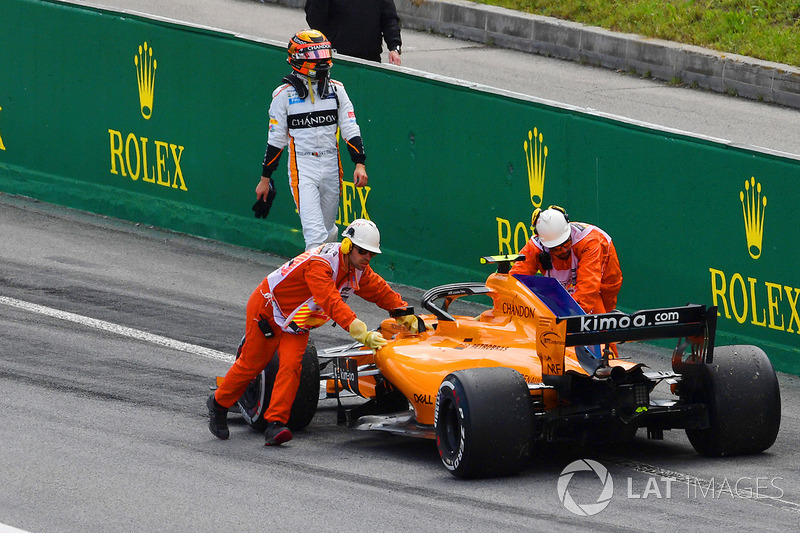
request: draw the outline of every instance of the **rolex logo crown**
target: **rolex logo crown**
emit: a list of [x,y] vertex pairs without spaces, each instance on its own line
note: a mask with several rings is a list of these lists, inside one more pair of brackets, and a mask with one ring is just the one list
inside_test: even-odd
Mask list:
[[157,62],[153,57],[153,52],[152,47],[148,47],[147,41],[138,47],[138,55],[134,56],[134,61],[136,68],[140,106],[142,115],[147,121],[151,117],[153,108],[155,77],[155,72],[157,68]]
[[543,135],[535,128],[528,132],[528,140],[524,141],[524,148],[526,155],[526,159],[530,196],[533,206],[539,208],[543,202],[543,192],[545,177],[546,161],[548,153],[548,147],[543,145]]
[[751,176],[750,181],[746,180],[744,186],[745,191],[740,191],[740,201],[742,206],[748,252],[753,259],[757,259],[761,256],[764,224],[764,217],[767,200],[766,196],[762,196],[762,188],[761,183],[756,183],[755,178]]

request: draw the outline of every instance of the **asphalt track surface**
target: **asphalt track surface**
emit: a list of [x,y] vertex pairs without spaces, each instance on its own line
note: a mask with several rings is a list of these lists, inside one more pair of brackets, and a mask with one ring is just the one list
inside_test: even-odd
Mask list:
[[[779,374],[784,413],[777,443],[763,455],[725,459],[697,457],[682,431],[667,432],[663,441],[647,441],[641,433],[632,445],[621,449],[580,446],[544,447],[519,476],[479,481],[456,480],[441,467],[433,442],[350,430],[336,424],[335,403],[324,401],[310,427],[281,448],[264,448],[263,439],[231,414],[232,439],[218,442],[208,431],[204,400],[215,376],[225,373],[243,330],[244,305],[251,291],[283,258],[8,196],[0,195],[0,386],[4,392],[0,408],[0,524],[28,531],[339,531],[440,531],[658,531],[666,528],[696,530],[795,531],[800,513],[799,421],[800,378]],[[594,459],[606,467],[615,486],[607,508],[592,516],[576,516],[561,503],[557,487],[562,469],[579,459]],[[578,473],[569,484],[570,497],[583,504],[595,503],[602,488],[597,475]],[[666,350],[629,345],[622,354],[644,361],[656,370],[670,367]],[[322,327],[311,335],[321,349],[350,340],[340,328]],[[386,314],[354,297],[356,312],[373,328]],[[419,305],[420,289],[396,287],[412,304]]]
[[[667,432],[663,441],[647,441],[641,431],[633,444],[622,449],[585,446],[543,447],[520,476],[478,481],[457,480],[441,466],[433,441],[357,431],[336,424],[335,402],[325,399],[310,426],[281,448],[264,448],[262,438],[231,413],[231,439],[220,442],[208,432],[204,401],[215,376],[225,374],[243,331],[244,305],[251,291],[282,258],[7,196],[0,195],[0,385],[4,393],[0,406],[0,523],[29,531],[65,532],[110,531],[384,531],[656,531],[664,529],[766,531],[795,531],[800,509],[799,435],[800,379],[782,374],[783,422],[777,443],[765,454],[727,459],[697,457],[682,431]],[[593,459],[607,468],[614,485],[607,508],[593,516],[577,516],[562,505],[557,488],[562,469],[580,459]],[[568,484],[569,495],[580,505],[595,504],[603,485],[592,472],[580,472]],[[622,353],[646,362],[652,369],[669,369],[667,350],[625,345]],[[318,348],[340,345],[350,339],[340,328],[325,326],[311,334]],[[355,310],[373,328],[386,314],[354,297]],[[419,305],[420,290],[397,287],[411,304]]]

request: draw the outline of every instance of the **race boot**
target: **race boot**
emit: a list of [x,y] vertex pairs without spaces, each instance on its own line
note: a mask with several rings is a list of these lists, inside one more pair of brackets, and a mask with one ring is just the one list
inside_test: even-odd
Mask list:
[[207,401],[207,405],[209,412],[210,421],[209,422],[209,430],[218,438],[222,440],[228,439],[230,434],[227,423],[227,417],[228,409],[220,406],[215,400],[215,396],[212,392]]
[[280,422],[268,422],[265,432],[265,446],[275,446],[280,445],[292,439],[291,431]]

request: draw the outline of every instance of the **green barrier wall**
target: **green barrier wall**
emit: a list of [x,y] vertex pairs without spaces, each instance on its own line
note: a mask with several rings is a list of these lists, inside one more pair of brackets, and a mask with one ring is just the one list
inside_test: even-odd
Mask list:
[[[374,219],[381,229],[383,254],[374,265],[387,279],[422,287],[448,282],[483,279],[491,269],[478,263],[479,256],[518,251],[528,238],[531,209],[555,203],[565,206],[573,219],[598,224],[614,237],[625,278],[619,303],[626,310],[694,303],[719,305],[719,344],[752,343],[764,347],[779,370],[800,373],[800,255],[789,239],[799,230],[792,201],[800,196],[800,161],[660,131],[424,77],[338,60],[332,76],[344,82],[353,100],[368,153],[369,188],[358,190],[346,182],[338,222],[345,225],[358,216]],[[266,141],[267,113],[272,91],[288,71],[284,48],[228,35],[47,1],[5,0],[0,6],[0,190],[289,256],[301,251],[303,244],[283,165],[276,178],[280,194],[267,222],[253,219],[251,209]],[[343,148],[345,178],[352,176],[352,165]]]

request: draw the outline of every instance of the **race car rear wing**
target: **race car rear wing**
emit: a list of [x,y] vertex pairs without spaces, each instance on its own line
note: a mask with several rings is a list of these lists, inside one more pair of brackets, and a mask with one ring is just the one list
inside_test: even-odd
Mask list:
[[[713,359],[717,307],[689,304],[685,306],[644,310],[628,314],[620,312],[586,315],[557,316],[553,319],[541,319],[537,326],[537,350],[542,362],[543,379],[545,383],[557,384],[565,371],[564,358],[566,347],[576,347],[576,354],[579,364],[592,376],[600,368],[608,365],[609,349],[603,350],[603,358],[586,357],[578,347],[586,347],[588,353],[591,346],[607,346],[618,342],[679,338],[678,344],[673,353],[673,370],[680,371],[684,364],[711,363]],[[685,357],[684,350],[690,346],[692,350]]]
[[[586,351],[576,348],[575,352],[581,366],[592,375],[599,365],[604,365],[606,351],[601,349],[613,343],[678,338],[678,345],[673,354],[673,368],[679,368],[683,362],[712,363],[716,325],[717,308],[691,304],[684,306],[643,310],[628,314],[616,310],[610,313],[596,314],[586,314],[557,280],[541,276],[515,275],[516,279],[536,296],[552,313],[551,317],[541,316],[536,320],[537,338],[537,350],[543,362],[543,374],[557,376],[564,373],[564,348],[569,347],[585,347]],[[686,359],[683,352],[690,345],[691,352]]]
[[710,360],[713,350],[713,342],[716,325],[717,307],[707,308],[703,305],[689,304],[681,307],[662,308],[637,311],[631,314],[616,312],[600,314],[558,317],[557,322],[566,321],[565,346],[600,345],[618,342],[690,337],[709,337],[709,346],[706,357]]

